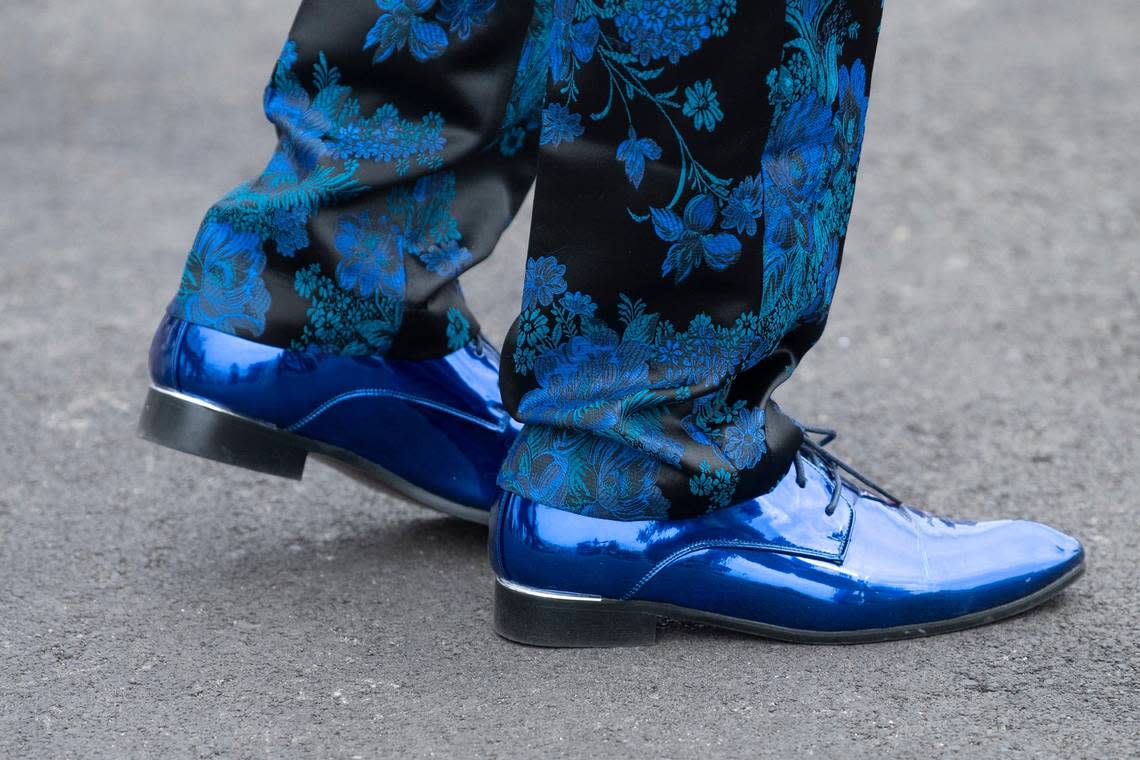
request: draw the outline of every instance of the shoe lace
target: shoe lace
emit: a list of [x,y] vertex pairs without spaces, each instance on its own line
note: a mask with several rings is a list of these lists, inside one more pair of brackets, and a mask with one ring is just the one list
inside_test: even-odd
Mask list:
[[[841,460],[824,448],[837,438],[837,432],[831,429],[807,426],[801,426],[805,434],[803,442],[794,459],[797,485],[801,488],[806,488],[805,461],[809,461],[826,471],[832,482],[831,497],[825,511],[828,516],[832,515],[838,507],[844,482],[842,473],[846,473],[896,506],[900,506],[902,502],[872,480]],[[812,435],[819,436],[819,440],[811,439]]]

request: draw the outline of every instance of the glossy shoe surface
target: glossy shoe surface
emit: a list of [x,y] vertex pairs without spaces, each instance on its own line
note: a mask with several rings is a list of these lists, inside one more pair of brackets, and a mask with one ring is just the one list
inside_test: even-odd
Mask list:
[[495,625],[501,636],[524,643],[547,646],[615,646],[653,643],[659,618],[687,620],[795,642],[844,643],[887,640],[958,630],[1008,617],[1040,604],[1077,578],[1085,565],[1080,542],[1039,523],[1009,520],[986,522],[949,521],[868,495],[845,483],[830,515],[828,509],[834,481],[812,463],[806,463],[802,487],[792,469],[772,492],[753,500],[689,520],[625,522],[591,518],[505,494],[494,514],[489,548],[497,577]]
[[151,388],[139,428],[144,438],[186,452],[271,474],[300,479],[307,458],[314,455],[433,508],[484,524],[498,494],[494,479],[519,428],[501,404],[498,386],[498,355],[482,338],[443,358],[417,361],[297,352],[254,342],[167,316],[156,334],[150,353]]

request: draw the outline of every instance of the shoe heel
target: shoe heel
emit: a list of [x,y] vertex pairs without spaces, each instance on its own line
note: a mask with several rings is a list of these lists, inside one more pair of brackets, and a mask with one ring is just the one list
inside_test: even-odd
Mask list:
[[651,645],[656,643],[657,615],[631,610],[627,602],[611,601],[593,597],[543,592],[524,588],[500,579],[496,585],[494,607],[494,629],[500,636],[516,642],[533,646],[567,648],[598,648]]
[[175,450],[258,472],[301,481],[308,451],[291,440],[289,434],[270,427],[157,388],[152,387],[148,392],[139,423],[139,435],[144,439]]

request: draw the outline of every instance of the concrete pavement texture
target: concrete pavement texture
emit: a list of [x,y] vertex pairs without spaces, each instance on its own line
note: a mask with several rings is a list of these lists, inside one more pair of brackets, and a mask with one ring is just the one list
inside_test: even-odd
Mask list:
[[[1022,517],[1045,521],[1086,541],[1091,571],[1075,586],[1036,612],[999,625],[926,640],[852,647],[797,647],[697,627],[669,626],[656,647],[606,651],[545,651],[514,646],[492,634],[484,531],[369,490],[319,465],[297,484],[189,458],[136,440],[133,430],[146,385],[145,351],[202,214],[217,196],[260,170],[274,139],[259,110],[260,93],[294,12],[287,0],[107,0],[97,3],[7,0],[0,7],[0,723],[0,756],[13,758],[568,757],[1125,757],[1139,754],[1137,545],[1140,541],[1140,139],[1140,6],[1132,0],[954,0],[888,3],[864,160],[844,271],[828,333],[779,397],[796,416],[841,429],[838,450],[912,501],[944,514],[970,518]],[[527,219],[524,212],[492,259],[464,280],[494,340],[502,340],[519,298]]]

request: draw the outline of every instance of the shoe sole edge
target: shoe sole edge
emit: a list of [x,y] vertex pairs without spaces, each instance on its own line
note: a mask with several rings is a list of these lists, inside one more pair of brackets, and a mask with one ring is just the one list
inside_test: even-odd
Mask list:
[[470,522],[486,525],[490,518],[490,511],[444,499],[410,482],[351,451],[315,440],[233,412],[201,399],[153,385],[148,390],[139,421],[138,434],[143,439],[173,450],[256,472],[298,481],[302,480],[306,461],[311,456],[374,488],[414,502],[439,512]]
[[1047,602],[1078,579],[1085,571],[1084,560],[1051,583],[1031,594],[1003,605],[949,619],[922,624],[850,631],[815,631],[789,628],[658,602],[613,600],[600,597],[534,589],[499,578],[495,579],[494,630],[503,638],[526,645],[553,648],[597,648],[650,645],[656,642],[658,623],[664,618],[725,629],[769,639],[798,644],[866,644],[932,636],[987,625],[1019,615]]

